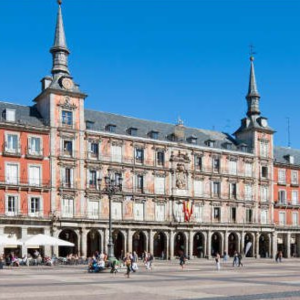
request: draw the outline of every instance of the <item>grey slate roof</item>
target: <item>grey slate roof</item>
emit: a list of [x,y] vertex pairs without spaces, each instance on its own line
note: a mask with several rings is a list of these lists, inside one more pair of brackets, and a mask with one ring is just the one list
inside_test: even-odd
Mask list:
[[300,166],[300,149],[293,149],[286,147],[274,147],[274,155],[275,163],[280,163],[289,164],[288,155],[289,157],[289,155],[294,157],[294,165],[296,165]]
[[44,127],[45,125],[41,115],[40,114],[36,108],[36,106],[25,106],[4,102],[0,102],[0,120],[2,121],[6,121],[4,117],[5,109],[14,109],[16,112],[16,123],[22,125],[29,125],[33,126]]
[[[129,135],[128,128],[138,128],[136,137],[148,138],[151,131],[158,131],[158,140],[170,141],[169,136],[174,132],[176,125],[154,121],[140,119],[109,113],[90,110],[85,110],[85,121],[92,122],[91,126],[91,130],[105,132],[107,125],[116,125],[116,134]],[[205,142],[209,140],[215,141],[214,148],[226,149],[226,143],[232,144],[232,150],[239,150],[235,139],[224,133],[213,131],[194,128],[184,127],[185,135],[183,142],[188,144],[187,138],[196,137],[197,139],[196,145],[203,146],[207,146]]]

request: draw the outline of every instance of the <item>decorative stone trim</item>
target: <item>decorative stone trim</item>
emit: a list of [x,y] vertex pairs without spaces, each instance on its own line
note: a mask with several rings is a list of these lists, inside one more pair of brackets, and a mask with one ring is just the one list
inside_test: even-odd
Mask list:
[[191,177],[195,180],[200,181],[204,181],[205,180],[205,176],[198,175],[194,174],[192,174]]
[[166,172],[162,172],[164,173],[158,171],[154,171],[152,174],[157,177],[159,177],[163,178],[167,177],[167,173]]
[[122,140],[115,140],[109,139],[109,141],[108,142],[112,144],[110,145],[117,146],[123,146],[124,141]]
[[63,97],[57,105],[63,108],[64,109],[73,110],[77,109],[77,106],[74,104],[73,104],[70,102],[71,100],[69,96],[64,96],[66,97]]
[[228,155],[227,158],[227,160],[232,161],[238,161],[239,159],[239,157],[237,156]]

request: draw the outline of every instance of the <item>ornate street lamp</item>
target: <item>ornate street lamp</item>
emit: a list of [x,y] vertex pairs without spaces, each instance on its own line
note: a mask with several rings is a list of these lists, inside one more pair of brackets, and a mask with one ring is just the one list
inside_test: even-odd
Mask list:
[[[121,176],[117,178],[117,180],[114,178],[110,168],[106,171],[108,172],[106,176],[104,177],[105,187],[100,192],[108,196],[109,202],[109,232],[108,253],[108,258],[109,260],[113,260],[115,259],[114,250],[114,245],[112,235],[112,197],[117,193],[122,191],[122,183],[123,179]],[[100,178],[99,181],[99,186],[101,186],[102,178]]]

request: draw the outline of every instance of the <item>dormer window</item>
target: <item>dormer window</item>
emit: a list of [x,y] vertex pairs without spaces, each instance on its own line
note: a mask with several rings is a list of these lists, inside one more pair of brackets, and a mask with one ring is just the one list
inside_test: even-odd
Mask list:
[[210,147],[214,147],[215,145],[215,141],[213,140],[207,140],[206,143],[207,146]]
[[177,141],[177,138],[175,134],[173,133],[174,134],[170,134],[168,137],[169,140],[173,142]]
[[129,128],[128,131],[131,136],[137,136],[137,130],[139,129],[135,128]]
[[149,134],[150,138],[154,139],[158,139],[158,132],[156,131],[151,131]]
[[224,145],[225,149],[230,150],[232,150],[232,143],[228,142],[224,143]]
[[290,155],[288,155],[285,157],[288,162],[288,163],[293,164],[294,164],[295,160],[294,161],[294,156]]
[[15,117],[15,111],[16,113],[15,109],[7,109],[4,111],[5,119],[6,121],[11,122],[15,122],[16,118]]
[[189,143],[193,144],[197,144],[197,137],[193,135],[194,136],[192,136],[187,139]]
[[90,121],[86,121],[86,129],[92,129],[94,124],[94,122]]
[[117,132],[116,131],[116,125],[112,124],[108,124],[105,129],[106,129],[106,131],[113,133]]
[[240,150],[244,152],[247,152],[248,150],[248,146],[245,144],[241,144],[239,147]]

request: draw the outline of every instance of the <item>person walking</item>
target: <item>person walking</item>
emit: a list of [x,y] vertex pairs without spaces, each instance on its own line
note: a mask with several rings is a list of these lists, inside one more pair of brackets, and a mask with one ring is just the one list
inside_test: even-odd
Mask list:
[[240,253],[238,253],[238,267],[242,266],[243,268],[242,258],[242,254]]
[[186,257],[186,256],[183,251],[181,251],[179,259],[179,263],[182,269],[183,269],[187,258]]
[[231,266],[235,267],[238,266],[238,254],[236,250],[234,253],[233,261],[233,265]]
[[132,261],[129,253],[127,253],[124,260],[125,265],[127,269],[126,273],[123,275],[127,275],[127,278],[131,277],[130,276],[131,267]]
[[220,255],[217,251],[215,259],[216,265],[217,270],[219,271],[221,267],[220,266]]

